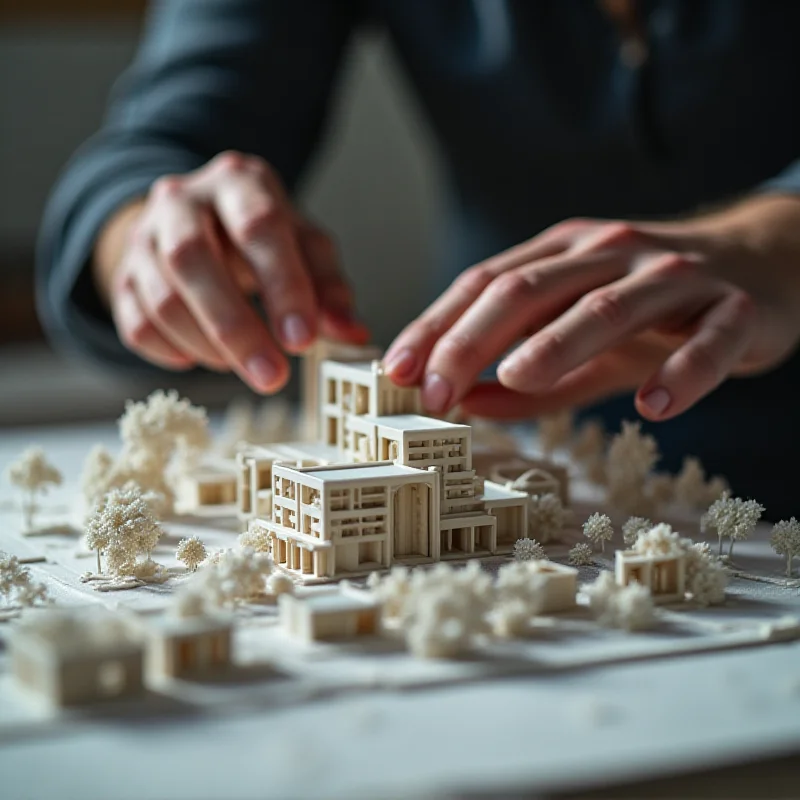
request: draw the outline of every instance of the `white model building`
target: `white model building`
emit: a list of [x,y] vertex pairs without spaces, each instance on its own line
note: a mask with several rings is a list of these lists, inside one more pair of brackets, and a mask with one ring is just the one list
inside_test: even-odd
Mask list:
[[165,615],[153,621],[148,625],[149,640],[147,654],[149,668],[159,674],[177,678],[223,671],[231,665],[232,620],[227,617],[203,615],[184,617]]
[[321,591],[301,597],[290,594],[280,594],[279,599],[279,609],[281,625],[287,634],[308,641],[327,641],[377,635],[381,626],[381,603],[367,593],[353,591],[338,587]]
[[539,613],[545,614],[561,612],[575,608],[578,586],[578,570],[571,566],[563,565],[549,560],[525,561],[525,567],[541,581],[541,604],[539,608]]
[[419,388],[395,387],[378,362],[340,362],[324,360],[319,363],[319,426],[322,442],[244,448],[238,455],[238,513],[251,532],[262,531],[269,535],[274,563],[302,582],[324,581],[386,569],[395,564],[414,564],[508,552],[527,529],[527,494],[477,477],[472,461],[472,426],[421,416]]
[[635,582],[650,590],[654,603],[683,602],[686,590],[686,559],[684,554],[678,552],[663,555],[643,554],[634,550],[617,550],[615,560],[615,573],[616,581],[619,586],[626,586]]
[[124,620],[107,613],[84,609],[82,614],[46,611],[20,625],[11,637],[11,668],[17,681],[55,705],[70,706],[137,695],[143,690],[144,647]]
[[176,488],[176,509],[182,513],[201,511],[206,509],[223,510],[234,506],[237,502],[237,463],[232,459],[219,459],[207,461],[181,475]]

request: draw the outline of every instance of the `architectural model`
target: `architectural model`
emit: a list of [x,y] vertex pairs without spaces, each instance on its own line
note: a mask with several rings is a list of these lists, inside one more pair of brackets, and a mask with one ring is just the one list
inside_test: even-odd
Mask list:
[[279,597],[280,621],[284,631],[305,641],[326,641],[377,635],[381,629],[381,603],[365,592],[349,589],[345,584],[301,597],[288,593],[282,593]]
[[319,364],[319,442],[243,449],[238,456],[239,517],[248,522],[250,535],[266,531],[275,564],[303,582],[317,582],[364,574],[402,564],[418,564],[510,552],[520,532],[526,530],[529,495],[478,477],[472,463],[472,427],[419,415],[419,389],[397,387],[387,378],[379,362],[340,362],[324,360]]
[[185,617],[168,614],[147,622],[148,643],[147,648],[147,669],[153,673],[176,678],[198,676],[213,672],[220,672],[230,667],[232,659],[232,639],[233,621],[230,617],[203,614]]
[[80,612],[46,611],[36,618],[22,622],[14,632],[11,642],[11,668],[18,682],[54,705],[67,706],[134,696],[143,692],[144,646],[131,631],[130,627],[120,616],[84,609]]

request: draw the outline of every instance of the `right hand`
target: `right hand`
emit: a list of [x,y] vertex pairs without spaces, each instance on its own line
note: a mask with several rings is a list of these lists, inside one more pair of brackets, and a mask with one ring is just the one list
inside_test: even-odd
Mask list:
[[[350,343],[364,343],[369,333],[354,317],[352,291],[342,275],[333,243],[325,233],[301,217],[291,205],[275,172],[260,158],[227,151],[196,171],[185,175],[162,177],[153,184],[147,198],[119,211],[102,231],[95,253],[95,278],[101,293],[108,302],[121,340],[134,352],[158,366],[180,370],[199,365],[218,371],[232,370],[258,392],[277,392],[287,381],[290,370],[284,353],[301,354],[319,334]],[[271,322],[268,328],[247,297],[258,294]]]

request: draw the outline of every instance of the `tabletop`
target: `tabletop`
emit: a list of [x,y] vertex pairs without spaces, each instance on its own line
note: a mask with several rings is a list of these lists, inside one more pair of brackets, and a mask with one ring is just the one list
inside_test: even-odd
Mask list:
[[[489,657],[452,664],[411,664],[406,653],[360,653],[351,648],[306,651],[276,645],[268,621],[257,614],[244,616],[238,644],[253,665],[268,652],[270,669],[254,670],[235,681],[188,685],[168,697],[152,693],[134,708],[111,707],[57,715],[38,706],[12,685],[5,648],[0,645],[0,776],[10,798],[156,798],[421,797],[552,795],[795,753],[800,749],[800,641],[770,641],[770,624],[790,614],[800,615],[800,589],[737,579],[730,584],[726,605],[714,610],[669,614],[668,626],[650,634],[588,633],[580,620],[505,650],[494,648]],[[0,551],[47,558],[30,569],[50,586],[58,602],[141,606],[163,602],[163,593],[137,591],[102,595],[75,580],[82,556],[79,539],[66,536],[21,537],[21,516],[10,486],[0,488]],[[79,528],[78,482],[82,460],[95,441],[115,447],[116,431],[111,424],[0,431],[0,468],[32,442],[41,445],[65,476],[65,484],[46,497],[44,514],[51,523],[67,518]],[[762,527],[752,539],[736,545],[744,569],[779,576],[782,562],[766,544],[768,528]],[[165,525],[173,539],[190,529],[215,543],[235,543],[236,526],[192,519]],[[4,642],[13,623],[0,624],[0,643]],[[564,557],[566,550],[555,548],[552,558]]]

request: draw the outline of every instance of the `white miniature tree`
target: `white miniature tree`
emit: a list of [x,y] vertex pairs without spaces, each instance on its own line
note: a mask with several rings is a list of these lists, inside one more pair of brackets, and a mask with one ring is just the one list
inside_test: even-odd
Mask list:
[[540,613],[544,600],[545,579],[532,562],[512,562],[500,567],[495,581],[494,602],[490,615],[493,631],[496,636],[507,638],[522,636],[529,632],[530,619]]
[[280,572],[274,571],[267,577],[265,589],[268,595],[278,596],[284,594],[293,594],[295,588],[294,581],[287,575]]
[[239,535],[238,542],[241,547],[248,547],[256,552],[263,553],[270,553],[271,547],[269,532],[265,528],[254,526]]
[[780,521],[773,526],[771,534],[770,543],[774,551],[779,555],[783,555],[786,559],[786,573],[787,577],[791,577],[792,573],[792,562],[795,557],[800,556],[800,522],[793,517],[789,520],[784,520]]
[[674,499],[680,506],[690,509],[702,509],[721,497],[724,492],[729,490],[727,483],[723,478],[716,476],[707,480],[704,470],[699,460],[693,457],[686,457],[683,462],[681,471],[676,477],[674,483]]
[[474,637],[489,630],[486,616],[491,606],[493,587],[491,577],[480,569],[478,562],[472,562],[459,571],[441,563],[429,571],[417,569],[411,575],[409,590],[403,605],[402,621],[409,649],[415,656],[425,658],[453,658],[469,648]]
[[29,569],[21,565],[16,557],[0,551],[0,595],[5,598],[7,603],[27,607],[33,606],[38,602],[44,603],[49,600],[47,588],[44,584],[33,580]]
[[207,551],[205,546],[198,536],[192,536],[181,540],[178,545],[176,552],[176,558],[187,566],[190,571],[196,571],[197,567],[207,556]]
[[145,577],[151,575],[155,566],[149,557],[163,532],[144,494],[136,487],[122,489],[112,489],[90,515],[86,533],[86,545],[97,552],[98,573],[101,569],[100,554],[105,553],[107,572],[116,577],[130,576]]
[[564,527],[567,517],[567,513],[563,506],[560,497],[552,493],[531,496],[528,502],[528,528],[530,536],[535,538],[542,542],[549,542],[558,538]]
[[188,400],[179,398],[177,392],[156,391],[143,402],[129,401],[118,425],[123,447],[119,457],[113,462],[103,480],[103,469],[107,465],[109,456],[98,447],[90,454],[84,467],[84,492],[90,507],[111,489],[135,484],[146,493],[156,515],[162,516],[172,512],[174,505],[174,492],[170,484],[169,469],[178,465],[180,471],[192,465],[208,445],[208,419],[205,409],[193,406]]
[[722,496],[712,504],[701,520],[701,531],[714,530],[717,534],[719,541],[719,554],[722,555],[722,543],[725,538],[730,539],[728,558],[732,557],[734,543],[751,535],[764,511],[764,507],[755,501],[732,497],[729,492],[724,492]]
[[625,544],[629,547],[633,545],[641,532],[648,530],[654,526],[648,518],[635,516],[629,518],[622,526],[623,539]]
[[210,560],[193,576],[188,589],[205,597],[206,608],[230,608],[264,594],[266,587],[266,580],[273,571],[273,560],[266,554],[255,552],[249,548],[226,550],[219,554],[214,562]]
[[577,462],[583,464],[602,459],[606,448],[606,433],[601,423],[594,420],[588,420],[580,426],[571,447],[571,454]]
[[89,452],[84,461],[81,482],[82,492],[88,508],[92,508],[99,503],[104,495],[112,488],[114,459],[105,446],[97,443]]
[[583,526],[583,535],[591,541],[595,546],[600,545],[601,552],[604,552],[606,542],[611,540],[614,533],[610,518],[606,515],[601,513],[593,513],[586,521]]
[[545,560],[548,558],[543,547],[537,540],[529,538],[520,538],[515,543],[513,550],[513,556],[516,561],[526,561]]
[[7,475],[10,483],[23,491],[24,497],[22,505],[26,528],[30,529],[33,524],[34,515],[37,508],[37,495],[46,493],[50,486],[62,484],[62,476],[59,470],[47,461],[43,450],[39,447],[30,447],[23,452],[17,461],[8,466]]
[[594,562],[594,556],[592,548],[584,542],[580,542],[573,546],[568,553],[568,561],[571,566],[591,566]]
[[656,619],[654,604],[650,591],[645,587],[635,582],[626,586],[619,586],[610,572],[602,572],[594,583],[584,587],[584,591],[589,599],[590,610],[603,626],[624,628],[629,631],[645,630],[653,627]]
[[631,515],[644,515],[650,513],[654,507],[653,497],[647,492],[652,471],[660,456],[655,439],[650,435],[641,434],[641,424],[623,421],[621,432],[612,438],[609,448],[606,464],[606,475],[608,491],[607,499],[610,507]]
[[540,417],[538,421],[538,435],[541,448],[545,456],[549,457],[559,448],[567,445],[572,437],[574,416],[571,410],[564,410],[557,413]]
[[400,620],[411,589],[411,573],[407,567],[396,566],[383,578],[376,572],[371,573],[367,580],[367,586],[382,603],[384,617],[389,621]]

